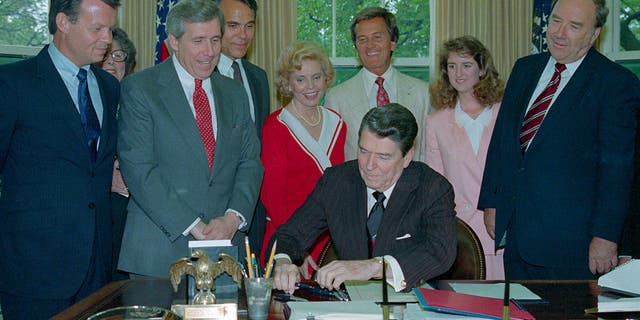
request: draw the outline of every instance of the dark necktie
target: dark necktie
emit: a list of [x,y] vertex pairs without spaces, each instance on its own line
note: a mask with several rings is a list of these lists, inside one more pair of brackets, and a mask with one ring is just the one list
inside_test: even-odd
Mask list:
[[78,103],[81,120],[87,139],[87,144],[92,162],[96,162],[97,152],[97,146],[101,131],[100,124],[89,93],[87,78],[87,70],[80,68],[77,78],[79,79],[78,92]]
[[237,81],[242,84],[243,84],[243,81],[241,72],[239,68],[239,64],[234,60],[232,64],[233,74],[233,79]]
[[212,125],[212,117],[210,105],[206,94],[202,87],[202,79],[195,79],[195,89],[193,95],[193,102],[196,115],[196,123],[200,133],[201,139],[203,143],[208,162],[209,170],[211,170],[215,152],[216,142]]
[[536,99],[527,113],[524,118],[520,133],[520,138],[521,152],[524,154],[527,149],[528,144],[529,144],[539,128],[543,120],[561,80],[561,74],[566,68],[565,64],[556,63],[554,73],[551,79],[541,94]]
[[376,201],[376,202],[372,208],[368,217],[367,224],[367,229],[371,247],[370,253],[375,243],[378,229],[382,219],[383,214],[385,209],[384,205],[385,195],[381,192],[376,191],[372,193]]
[[382,77],[377,77],[376,81],[375,82],[378,86],[378,90],[376,99],[377,107],[379,107],[387,104],[390,102],[387,91],[385,89],[383,85],[385,79]]

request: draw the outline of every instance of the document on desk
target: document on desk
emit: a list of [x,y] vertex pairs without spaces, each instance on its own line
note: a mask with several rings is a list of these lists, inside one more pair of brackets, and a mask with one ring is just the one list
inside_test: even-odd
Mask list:
[[599,277],[598,281],[598,285],[607,290],[621,293],[634,296],[640,296],[640,259],[633,259],[628,262]]
[[[287,304],[291,310],[291,314],[288,320],[305,320],[309,319],[320,320],[382,320],[382,314],[380,306],[370,301],[352,301],[348,302],[336,301],[326,301],[322,302],[288,302]],[[433,320],[483,319],[487,319],[474,317],[458,315],[440,313],[421,309],[419,304],[408,303],[404,315],[404,320],[422,320],[426,319]]]
[[291,310],[291,314],[288,320],[305,320],[309,319],[320,320],[330,319],[335,320],[377,320],[382,319],[382,314],[380,306],[371,301],[352,301],[348,302],[338,301],[319,301],[317,302],[288,302],[287,304]]
[[[462,283],[450,282],[449,284],[455,292],[491,298],[503,299],[505,290],[505,283]],[[520,300],[541,300],[543,299],[521,284],[515,283],[510,283],[509,293],[511,299]]]
[[[345,281],[345,286],[351,300],[354,301],[382,301],[382,293],[380,281],[371,280],[363,281],[354,281]],[[405,293],[403,292],[395,292],[395,289],[391,285],[387,284],[388,288],[388,300],[392,302],[409,302],[414,303],[418,301],[413,291]],[[433,288],[426,283],[420,287],[426,288]]]

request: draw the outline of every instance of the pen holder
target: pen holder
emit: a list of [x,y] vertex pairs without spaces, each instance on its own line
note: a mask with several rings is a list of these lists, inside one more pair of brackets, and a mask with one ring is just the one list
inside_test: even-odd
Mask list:
[[244,286],[247,300],[248,312],[249,318],[255,320],[264,320],[268,318],[271,296],[273,285],[273,280],[270,278],[244,278]]

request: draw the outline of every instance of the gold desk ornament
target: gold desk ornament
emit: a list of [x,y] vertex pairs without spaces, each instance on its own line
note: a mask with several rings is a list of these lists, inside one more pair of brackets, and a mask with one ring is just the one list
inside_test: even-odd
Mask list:
[[190,258],[185,257],[172,263],[169,270],[170,278],[172,284],[175,292],[177,292],[182,276],[186,274],[194,277],[196,288],[198,291],[194,298],[194,304],[199,304],[204,305],[216,303],[216,298],[212,291],[215,290],[214,280],[225,271],[240,288],[242,283],[243,276],[241,268],[237,261],[230,256],[224,253],[220,253],[217,262],[211,261],[205,251],[200,249],[195,249],[191,254]]

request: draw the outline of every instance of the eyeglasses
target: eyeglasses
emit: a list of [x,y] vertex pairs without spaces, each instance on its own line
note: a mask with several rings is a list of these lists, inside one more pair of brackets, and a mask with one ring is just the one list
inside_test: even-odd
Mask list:
[[110,56],[114,62],[124,62],[127,58],[128,54],[123,50],[121,49],[117,49],[105,55],[105,57],[103,61],[106,61]]

